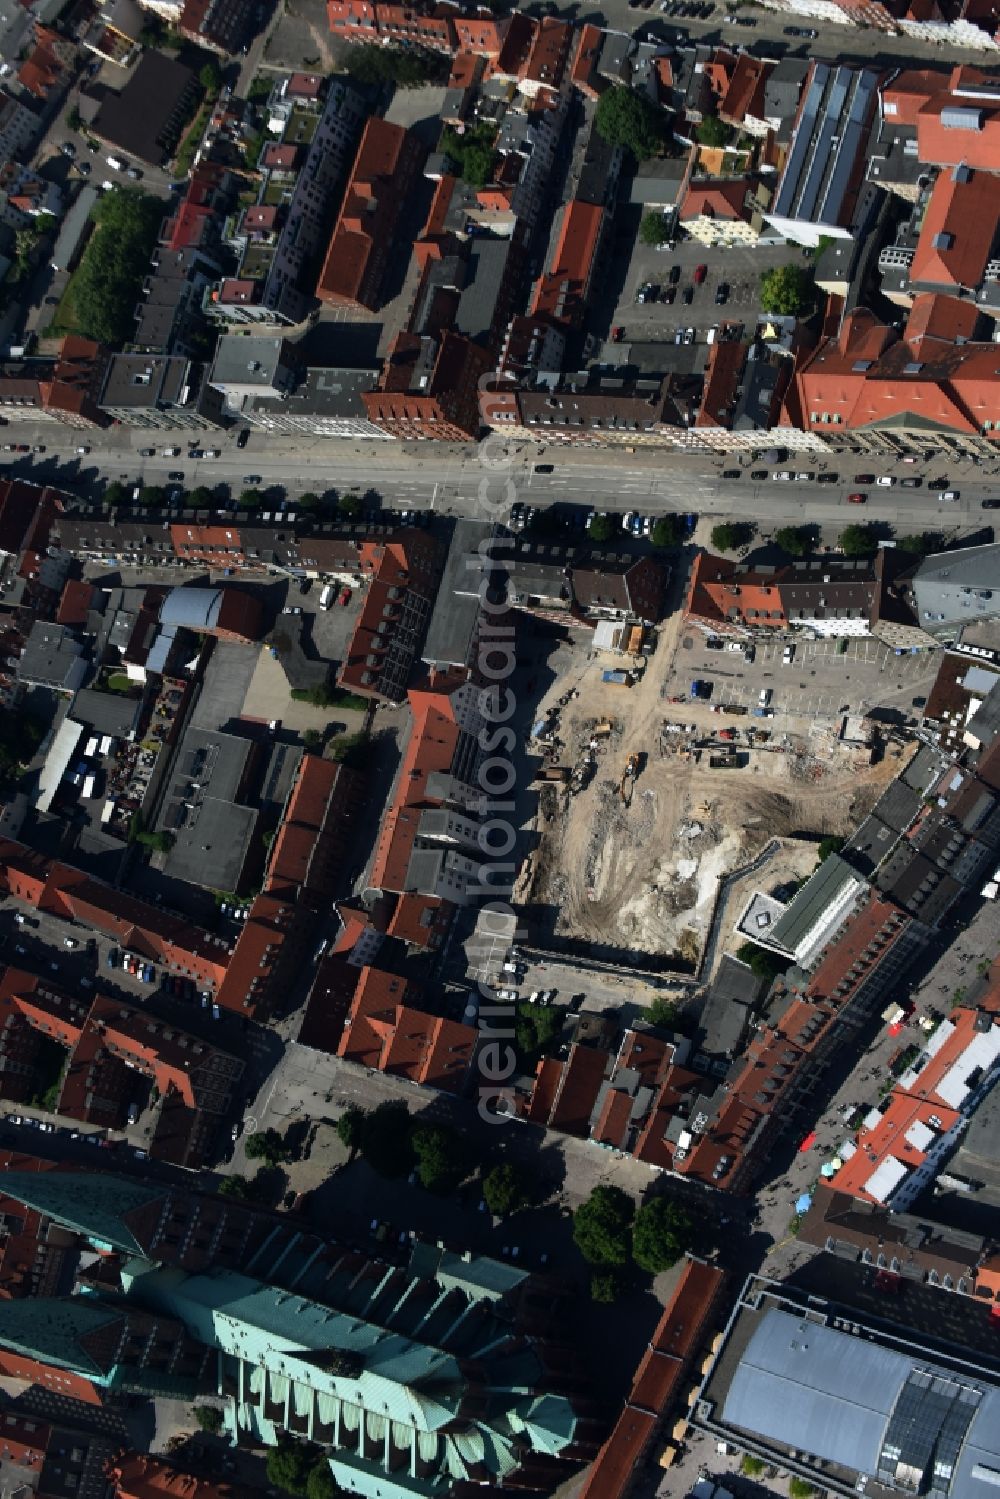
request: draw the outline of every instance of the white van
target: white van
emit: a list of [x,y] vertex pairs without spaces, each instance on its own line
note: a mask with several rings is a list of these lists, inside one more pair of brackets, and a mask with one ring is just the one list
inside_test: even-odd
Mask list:
[[106,158],[106,162],[113,170],[120,171],[124,169],[125,164],[120,158],[110,153]]
[[84,799],[91,799],[94,794],[96,783],[96,779],[94,774],[88,774],[84,779],[81,791],[81,797]]
[[714,325],[707,331],[706,338],[706,344],[710,345],[714,344],[718,335],[719,325]]
[[332,601],[336,590],[333,584],[328,583],[324,587],[321,593],[319,601],[319,608],[322,610],[328,610],[331,606]]
[[94,755],[98,747],[98,739],[96,735],[87,740],[84,751],[84,755],[87,759]]
[[759,693],[758,703],[760,707],[766,707],[770,704],[772,696],[772,689],[768,688],[762,688]]

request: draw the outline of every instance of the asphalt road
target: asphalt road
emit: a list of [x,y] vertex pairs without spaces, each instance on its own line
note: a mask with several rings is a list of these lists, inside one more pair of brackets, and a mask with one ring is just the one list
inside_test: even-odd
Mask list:
[[[897,528],[935,528],[950,533],[971,533],[992,522],[981,501],[1000,496],[999,469],[940,458],[906,467],[905,474],[926,481],[921,489],[862,487],[868,498],[864,507],[850,504],[847,497],[860,489],[857,473],[891,474],[897,465],[891,458],[802,456],[788,465],[816,475],[835,471],[837,483],[750,481],[750,461],[698,454],[550,448],[533,444],[489,445],[486,456],[475,446],[284,440],[254,434],[245,449],[237,450],[233,435],[196,434],[201,442],[218,444],[220,459],[188,459],[185,435],[116,429],[109,433],[79,434],[44,424],[17,423],[3,429],[5,438],[46,444],[44,455],[0,455],[0,463],[22,477],[99,497],[102,481],[166,484],[168,471],[184,472],[186,487],[227,485],[235,495],[252,480],[256,487],[280,486],[289,499],[305,491],[377,489],[387,508],[430,508],[443,515],[489,516],[501,501],[518,499],[537,506],[579,503],[618,513],[633,510],[652,515],[692,511],[711,516],[753,517],[760,523],[808,522],[839,527],[851,521],[883,522]],[[946,477],[961,498],[944,504],[925,486],[927,477]],[[161,450],[172,443],[182,447],[182,457],[165,459]],[[137,451],[156,438],[156,456],[143,459]],[[741,466],[741,479],[722,481],[721,472]],[[554,472],[538,473],[539,459]],[[76,454],[81,442],[91,451]]]
[[[891,35],[873,28],[854,27],[815,17],[768,10],[762,5],[738,6],[738,13],[756,22],[753,26],[733,25],[721,0],[717,0],[715,12],[705,21],[661,15],[655,2],[647,11],[629,5],[627,0],[604,0],[592,7],[565,0],[555,0],[556,10],[564,16],[603,25],[613,30],[652,34],[668,39],[721,43],[771,57],[794,56],[844,62],[900,64],[910,61],[924,65],[936,63],[944,69],[964,61],[988,66],[994,54],[982,48],[967,48],[916,39],[906,35]],[[814,29],[820,34],[814,39],[793,38],[783,34],[789,24]]]

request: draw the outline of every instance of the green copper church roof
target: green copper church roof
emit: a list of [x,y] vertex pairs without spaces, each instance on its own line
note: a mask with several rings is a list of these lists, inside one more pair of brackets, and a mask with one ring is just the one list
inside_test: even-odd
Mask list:
[[28,1357],[49,1363],[97,1381],[105,1380],[111,1366],[100,1364],[84,1345],[84,1339],[121,1320],[121,1312],[87,1297],[37,1298],[0,1301],[0,1346]]
[[18,1201],[63,1224],[94,1243],[109,1245],[124,1252],[141,1252],[143,1248],[126,1222],[126,1216],[162,1198],[165,1194],[162,1186],[104,1173],[30,1172],[11,1171],[3,1174],[3,1191]]

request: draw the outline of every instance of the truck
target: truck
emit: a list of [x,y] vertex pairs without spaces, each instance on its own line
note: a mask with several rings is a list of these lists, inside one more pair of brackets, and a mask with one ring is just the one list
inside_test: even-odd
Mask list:
[[570,767],[548,765],[539,769],[534,776],[535,781],[567,783],[571,775]]
[[99,740],[97,736],[91,736],[86,742],[84,752],[85,757],[89,758],[97,752]]
[[92,773],[86,776],[83,782],[81,793],[82,799],[91,799],[94,795],[96,783],[95,775]]
[[633,684],[633,676],[628,672],[621,669],[607,669],[602,672],[602,682],[606,684],[630,688]]
[[706,700],[711,696],[712,688],[712,682],[701,679],[693,679],[690,685],[690,696],[691,700]]
[[327,583],[322,590],[319,601],[319,608],[324,611],[329,610],[336,591],[335,587],[332,583]]

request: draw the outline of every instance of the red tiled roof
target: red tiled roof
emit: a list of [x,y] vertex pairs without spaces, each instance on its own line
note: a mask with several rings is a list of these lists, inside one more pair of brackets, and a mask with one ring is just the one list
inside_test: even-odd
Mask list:
[[537,284],[529,312],[533,315],[545,314],[561,321],[573,321],[582,316],[594,269],[595,259],[604,227],[605,211],[602,207],[574,199],[566,206],[550,269]]
[[925,211],[909,274],[911,281],[974,289],[982,281],[987,263],[990,259],[1000,213],[997,197],[997,178],[980,170],[966,174],[959,168],[938,175]]

